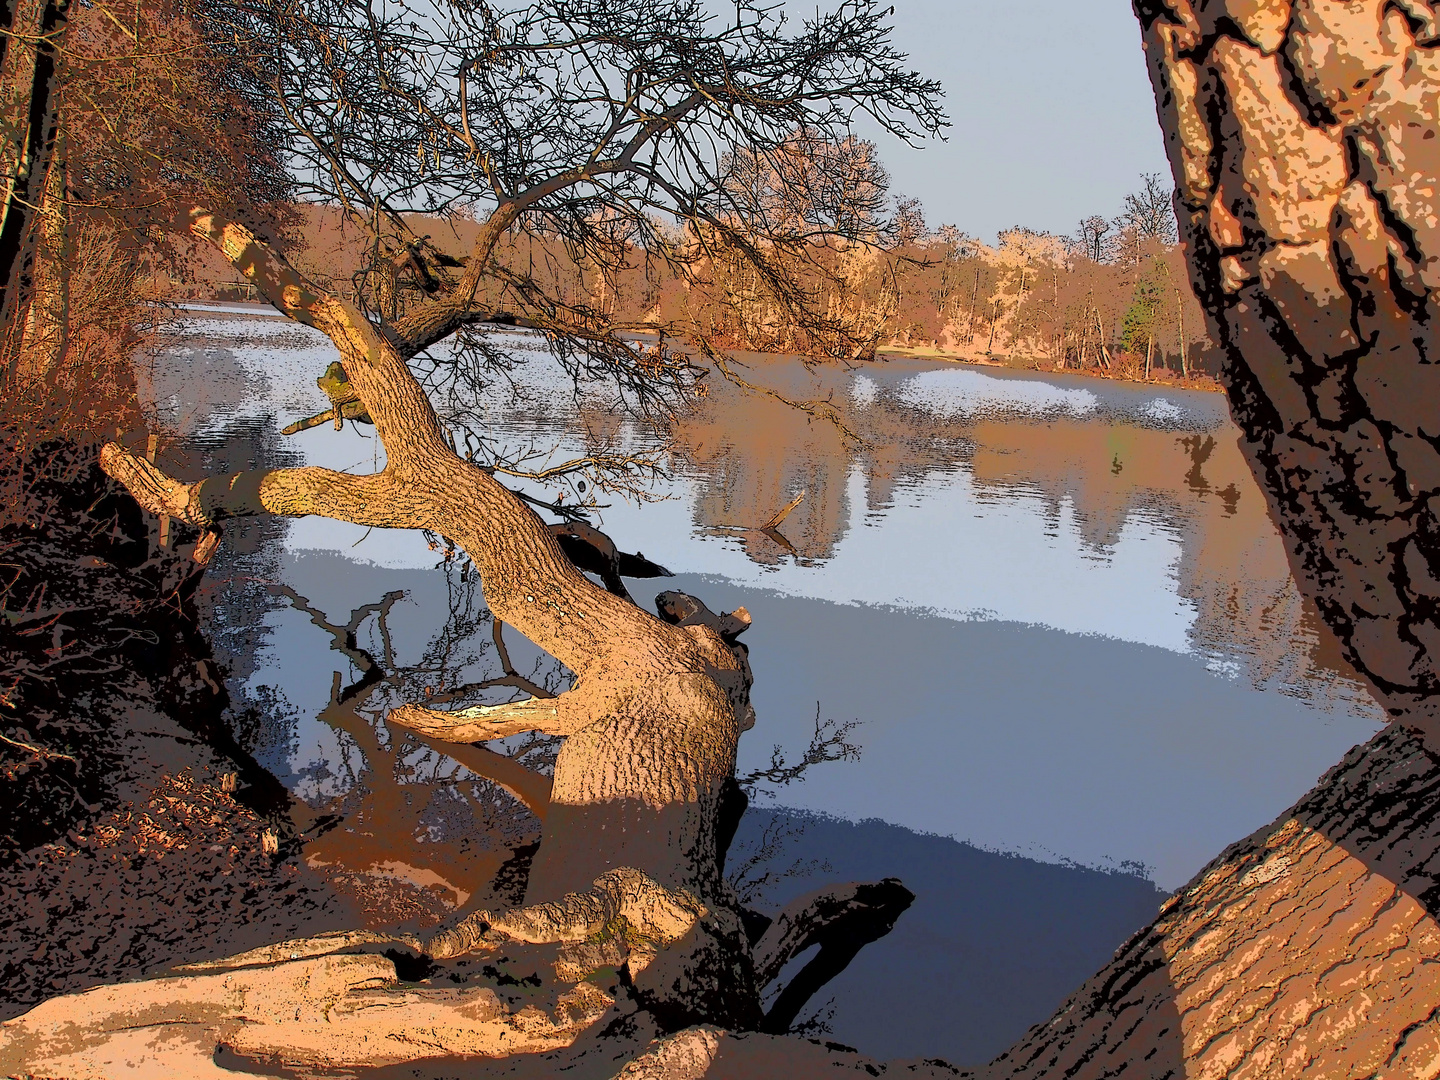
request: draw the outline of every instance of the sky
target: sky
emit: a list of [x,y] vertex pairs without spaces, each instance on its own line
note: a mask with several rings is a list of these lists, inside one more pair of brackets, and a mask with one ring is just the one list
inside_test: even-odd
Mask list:
[[[947,142],[931,142],[917,151],[871,127],[859,129],[878,143],[895,192],[922,200],[929,225],[951,224],[989,244],[999,230],[1019,225],[1066,234],[1074,234],[1080,220],[1093,214],[1116,216],[1126,194],[1137,189],[1145,171],[1170,176],[1136,20],[1128,0],[1031,0],[1022,6],[993,0],[894,0],[895,42],[922,74],[942,80],[951,122]],[[797,17],[814,7],[814,0],[791,0],[786,9]]]

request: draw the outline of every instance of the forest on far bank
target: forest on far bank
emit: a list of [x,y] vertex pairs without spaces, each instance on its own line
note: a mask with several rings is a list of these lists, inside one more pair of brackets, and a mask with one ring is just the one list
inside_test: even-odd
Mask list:
[[[1070,236],[1015,226],[987,244],[952,225],[930,226],[918,201],[893,196],[873,143],[857,139],[820,146],[797,135],[795,176],[760,176],[751,163],[730,164],[750,208],[789,218],[816,235],[803,254],[787,253],[792,271],[840,332],[831,337],[786,319],[787,303],[732,244],[678,230],[660,233],[686,256],[675,260],[618,231],[612,242],[624,257],[604,266],[575,253],[540,221],[510,242],[505,257],[544,277],[576,312],[592,312],[618,328],[687,327],[718,348],[847,359],[869,359],[877,350],[1134,378],[1169,376],[1210,382],[1209,345],[1202,312],[1190,286],[1168,189],[1157,174],[1146,174],[1115,216],[1091,215]],[[348,221],[340,207],[295,203],[285,232],[292,263],[339,293],[376,287],[377,265],[393,278],[378,290],[402,310],[406,293],[425,294],[443,286],[443,268],[461,265],[481,224],[465,210],[411,221],[422,243],[376,249],[373,231]],[[191,257],[153,272],[143,289],[157,300],[255,300],[255,288],[212,248],[197,243]],[[841,156],[856,183],[838,203],[862,222],[863,241],[844,243],[827,234],[812,205],[797,205],[795,191],[805,191],[806,159],[820,154]],[[486,301],[504,312],[503,287]]]

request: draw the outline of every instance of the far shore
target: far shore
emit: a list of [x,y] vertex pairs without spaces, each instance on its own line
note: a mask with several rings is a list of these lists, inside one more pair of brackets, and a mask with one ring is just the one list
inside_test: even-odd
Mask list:
[[[877,348],[876,359],[901,358],[933,361],[1030,373],[1076,375],[1148,386],[1221,393],[1224,389],[1214,377],[1193,371],[1187,378],[1165,367],[1154,367],[1148,380],[1135,365],[1123,364],[1114,369],[1061,367],[1049,359],[1006,355],[969,355],[936,347],[911,347],[887,345]],[[190,312],[212,316],[267,316],[285,318],[283,314],[262,301],[246,301],[176,298],[157,302],[180,312]],[[639,330],[634,336],[648,339],[651,334]]]
[[1149,379],[1144,376],[1142,369],[1126,363],[1109,370],[1093,366],[1081,368],[1067,366],[1061,367],[1049,359],[1031,357],[967,355],[934,347],[880,346],[876,356],[931,360],[981,367],[991,367],[1014,371],[1083,376],[1150,386],[1223,393],[1222,385],[1211,375],[1192,371],[1187,378],[1168,368],[1153,366]]

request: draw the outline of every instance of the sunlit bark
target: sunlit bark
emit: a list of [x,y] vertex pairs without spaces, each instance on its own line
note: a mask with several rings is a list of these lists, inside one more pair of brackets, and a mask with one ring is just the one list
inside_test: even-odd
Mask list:
[[1176,203],[1193,282],[1223,357],[1223,375],[1251,463],[1291,550],[1292,567],[1355,664],[1392,715],[1440,735],[1440,501],[1440,343],[1434,334],[1440,219],[1436,214],[1440,145],[1433,137],[1440,111],[1435,19],[1428,3],[1250,3],[1198,5],[1179,0],[1136,3],[1178,190]]
[[[457,543],[476,564],[493,618],[512,625],[575,672],[574,687],[562,695],[447,712],[417,705],[395,708],[387,720],[445,748],[533,730],[563,736],[523,907],[510,911],[480,911],[423,943],[397,938],[388,943],[441,959],[476,950],[559,945],[553,967],[561,988],[545,1026],[470,993],[461,1010],[493,1014],[493,1030],[439,1036],[428,1045],[397,1052],[412,1026],[461,1002],[453,995],[420,995],[418,1007],[377,1011],[353,1030],[383,1041],[383,1052],[359,1045],[343,1052],[340,1026],[317,1034],[285,1023],[255,1036],[286,1061],[363,1065],[448,1053],[498,1053],[568,1045],[604,1009],[629,1007],[648,1019],[625,1024],[622,1042],[704,1022],[750,1031],[761,1025],[760,991],[795,953],[816,941],[830,944],[787,993],[784,1021],[864,943],[886,933],[910,898],[897,883],[884,883],[860,902],[826,901],[802,913],[803,932],[764,944],[766,972],[758,981],[737,900],[720,873],[733,823],[735,753],[740,732],[752,724],[749,665],[734,639],[749,626],[748,613],[717,616],[691,597],[667,592],[652,617],[618,589],[603,589],[580,572],[559,542],[587,544],[607,580],[626,568],[653,574],[664,569],[622,552],[592,529],[550,527],[488,471],[462,459],[448,446],[434,412],[396,345],[350,305],[310,282],[243,226],[198,209],[191,220],[281,311],[326,333],[339,351],[345,378],[382,438],[388,465],[377,475],[357,476],[316,468],[268,470],[182,483],[116,442],[103,447],[100,463],[149,511],[212,532],[233,516],[314,514],[367,525],[429,529]],[[333,968],[344,1007],[363,1014],[372,987],[385,998],[394,979],[376,962],[353,957]],[[179,981],[135,990],[136,1008],[149,1001],[180,1018],[207,1007],[211,984]],[[74,998],[67,1006],[98,1045],[117,1038],[91,1010],[101,998]],[[327,939],[281,946],[296,958],[367,943]],[[254,982],[253,996],[283,995],[289,976],[278,969]],[[9,1047],[34,1035],[29,1018],[11,1027]],[[203,1039],[226,1038],[228,1020],[218,1014]],[[623,971],[623,990],[603,982],[605,972]]]
[[1440,645],[1440,529],[1432,501],[1440,497],[1440,373],[1433,326],[1440,230],[1435,204],[1440,165],[1440,64],[1434,50],[1440,30],[1429,2],[1135,0],[1177,187],[1176,203],[1192,281],[1222,355],[1222,373],[1247,457],[1287,542],[1295,576],[1397,723],[1354,751],[1288,813],[1216,858],[1055,1015],[990,1066],[986,1076],[1294,1077],[1431,1075],[1440,1050],[1437,1021],[1440,893],[1440,719],[1436,647]]

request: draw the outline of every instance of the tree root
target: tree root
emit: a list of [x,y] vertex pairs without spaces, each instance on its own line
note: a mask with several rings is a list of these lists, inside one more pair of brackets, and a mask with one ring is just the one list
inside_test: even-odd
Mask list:
[[381,952],[383,946],[399,945],[418,953],[424,951],[420,940],[412,935],[398,935],[362,930],[332,932],[270,945],[214,961],[205,961],[178,966],[172,969],[176,974],[202,974],[236,970],[332,955],[344,951]]
[[865,945],[886,935],[916,897],[896,879],[888,878],[876,883],[857,883],[828,887],[797,899],[780,912],[755,945],[753,951],[757,984],[762,989],[775,981],[789,961],[818,943],[820,952],[786,985],[766,1016],[760,1030],[779,1035],[790,1029],[800,1010],[819,988],[840,973]]
[[682,938],[709,910],[687,891],[666,888],[638,870],[622,866],[597,877],[590,891],[571,893],[559,899],[498,914],[482,911],[473,913],[455,927],[435,935],[426,946],[427,955],[437,958],[448,958],[480,948],[493,947],[506,940],[531,944],[580,943],[607,934],[623,937],[633,973],[651,960],[659,949]]

